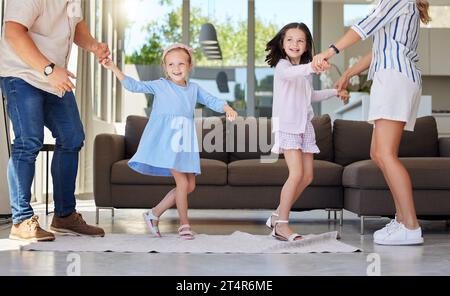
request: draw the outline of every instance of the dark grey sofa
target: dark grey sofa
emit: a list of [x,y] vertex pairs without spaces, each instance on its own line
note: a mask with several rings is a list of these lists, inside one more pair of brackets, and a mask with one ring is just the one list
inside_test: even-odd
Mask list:
[[[335,158],[335,162],[345,166],[342,182],[344,189],[344,208],[359,215],[361,219],[361,232],[364,232],[364,218],[374,216],[391,216],[395,214],[395,209],[391,194],[381,172],[370,159],[370,145],[373,128],[371,124],[365,122],[355,121],[335,120],[333,131]],[[439,138],[434,117],[429,116],[417,119],[414,132],[404,132],[400,146],[399,155],[401,161],[407,169],[410,175],[413,187],[413,192],[418,218],[431,219],[435,218],[442,219],[450,216],[450,138]]]
[[[220,136],[219,144],[222,151],[210,152],[200,151],[202,174],[196,177],[197,186],[189,198],[189,207],[200,209],[274,209],[277,205],[282,186],[287,178],[288,172],[285,160],[281,158],[272,163],[261,163],[260,159],[261,155],[269,155],[271,146],[262,144],[252,148],[251,143],[260,143],[259,138],[263,133],[270,139],[271,133],[271,121],[257,118],[249,119],[239,118],[235,124],[225,124],[224,118],[215,117],[196,121],[198,140],[212,137],[212,129]],[[98,210],[102,208],[149,208],[157,204],[161,199],[175,184],[173,178],[146,176],[138,174],[128,167],[127,162],[136,151],[141,136],[148,119],[140,116],[131,116],[127,118],[125,136],[106,134],[98,135],[95,140],[94,149],[94,192],[98,218]],[[294,210],[324,209],[333,212],[336,220],[336,212],[340,210],[342,219],[343,199],[343,189],[341,185],[343,167],[333,162],[333,150],[331,122],[329,116],[314,117],[313,124],[317,132],[317,143],[322,152],[316,156],[314,167],[314,180],[310,187],[306,189],[301,199],[293,206]],[[238,142],[238,128],[245,128],[245,141]],[[257,135],[249,135],[249,128],[252,124],[257,127]],[[224,128],[219,131],[213,128],[217,123]]]
[[[197,187],[189,198],[189,207],[200,209],[274,209],[278,203],[280,191],[288,175],[286,163],[282,158],[272,163],[261,163],[260,158],[269,154],[271,144],[259,139],[263,134],[270,139],[271,121],[263,119],[240,119],[234,124],[225,124],[224,118],[205,118],[196,122],[199,141],[216,136],[214,143],[222,151],[208,152],[204,151],[200,152],[202,173],[197,179]],[[355,121],[336,120],[332,129],[330,118],[326,115],[313,119],[317,143],[321,151],[314,159],[314,181],[305,191],[303,195],[293,206],[293,210],[298,211],[317,209],[323,209],[340,213],[340,219],[342,224],[342,208],[358,214],[361,218],[361,231],[366,216],[392,216],[394,212],[393,202],[389,191],[380,172],[369,158],[370,139],[373,126],[365,122]],[[98,222],[99,208],[151,208],[174,186],[173,178],[143,176],[131,170],[127,165],[128,160],[135,152],[148,118],[130,115],[127,120],[125,136],[106,134],[98,135],[95,140],[94,151],[94,191]],[[450,138],[438,139],[436,123],[433,117],[424,117],[417,120],[415,132],[405,132],[401,145],[400,154],[412,178],[418,215],[428,218],[446,216],[450,216]],[[238,141],[237,130],[245,127],[245,143]],[[256,125],[257,135],[249,133],[249,125]],[[216,125],[223,127],[221,130],[213,129]],[[250,145],[255,142],[260,144],[255,147]]]

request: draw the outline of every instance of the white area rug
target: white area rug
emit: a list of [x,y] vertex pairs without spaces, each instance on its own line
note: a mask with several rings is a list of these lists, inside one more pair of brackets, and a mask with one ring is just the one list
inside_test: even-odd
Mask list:
[[58,236],[54,242],[25,243],[8,240],[0,240],[0,250],[19,248],[27,251],[102,252],[159,253],[242,253],[250,254],[277,253],[345,253],[361,251],[360,249],[337,240],[337,231],[314,235],[314,234],[305,235],[302,240],[291,242],[278,241],[269,235],[256,235],[237,231],[230,235],[215,235],[197,234],[194,240],[184,240],[175,235],[167,235],[161,238],[145,235],[121,234],[108,234],[103,238],[96,238],[72,236]]

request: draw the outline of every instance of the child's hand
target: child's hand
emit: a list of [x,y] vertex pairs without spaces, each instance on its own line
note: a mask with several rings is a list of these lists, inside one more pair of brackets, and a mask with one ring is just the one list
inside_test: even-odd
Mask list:
[[339,98],[343,101],[344,104],[348,103],[348,101],[350,97],[350,96],[347,90],[343,89],[344,90],[339,90],[338,93]]
[[114,66],[114,64],[110,58],[105,58],[102,62],[103,67],[107,69],[112,69]]
[[226,117],[229,121],[233,121],[237,118],[238,114],[234,109],[227,105],[224,108],[225,113],[226,111]]

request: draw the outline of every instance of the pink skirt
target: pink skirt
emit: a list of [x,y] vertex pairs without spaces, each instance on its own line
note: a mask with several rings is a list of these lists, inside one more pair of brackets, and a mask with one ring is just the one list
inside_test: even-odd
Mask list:
[[275,133],[275,141],[274,145],[271,150],[273,153],[282,154],[286,150],[302,150],[303,153],[321,153],[316,143],[315,136],[315,132],[311,122],[308,122],[305,128],[305,132],[301,134],[296,134],[279,131]]

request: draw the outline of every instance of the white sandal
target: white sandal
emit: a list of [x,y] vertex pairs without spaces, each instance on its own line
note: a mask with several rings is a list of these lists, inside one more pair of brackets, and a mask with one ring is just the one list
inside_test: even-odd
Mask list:
[[157,225],[154,224],[153,221],[159,221],[159,218],[155,216],[152,212],[152,210],[150,210],[148,211],[143,213],[143,216],[144,220],[152,233],[156,236],[161,238],[161,234]]
[[273,229],[272,220],[272,216],[279,217],[278,213],[274,212],[269,217],[266,222],[266,226],[271,229]]
[[[178,229],[179,236],[183,239],[187,240],[191,240],[194,239],[194,235],[192,231],[190,229],[191,228],[189,224],[182,224]],[[189,229],[190,230],[183,230],[185,229]]]
[[276,232],[276,228],[277,224],[281,224],[283,223],[287,224],[290,222],[286,220],[276,220],[274,223],[273,231],[272,231],[271,235],[277,239],[283,241],[293,242],[299,239],[296,238],[298,238],[302,239],[302,236],[297,233],[293,233],[287,237],[284,236],[277,233]]

